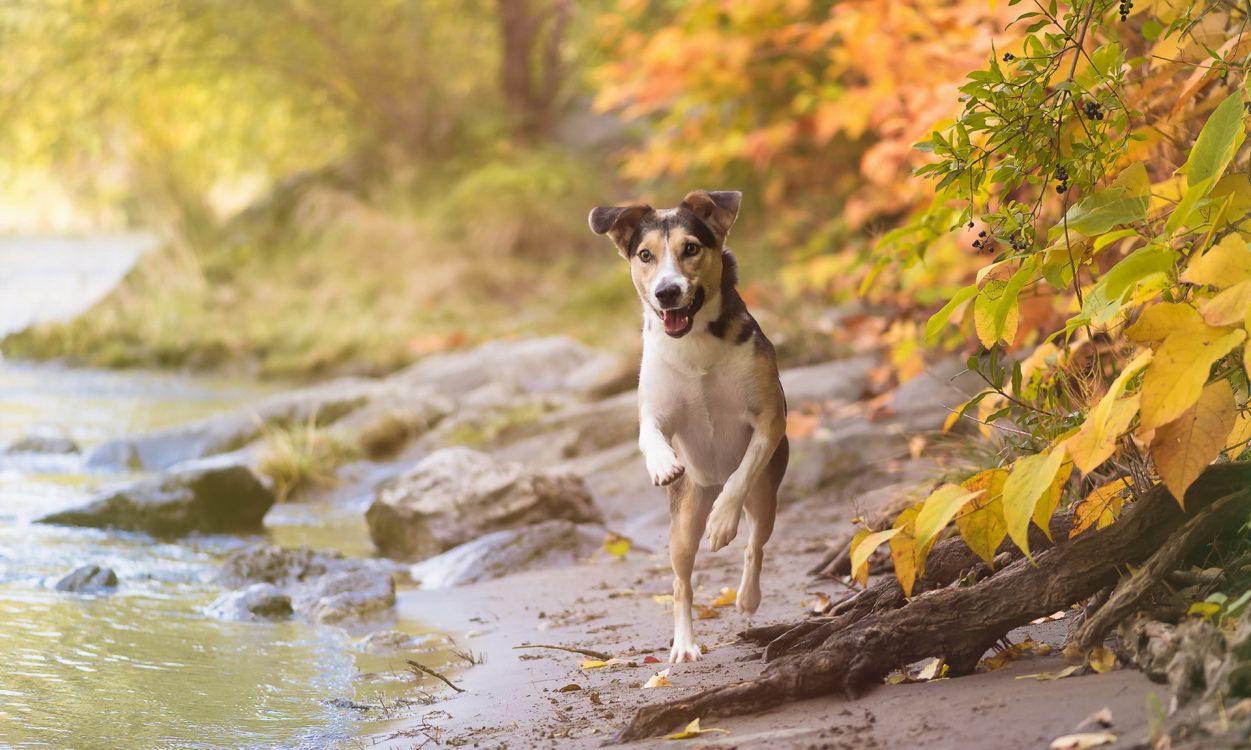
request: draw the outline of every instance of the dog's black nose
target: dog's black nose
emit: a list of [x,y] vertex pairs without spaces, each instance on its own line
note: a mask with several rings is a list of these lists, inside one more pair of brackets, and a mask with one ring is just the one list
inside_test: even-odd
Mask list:
[[681,295],[681,288],[676,284],[667,284],[660,287],[655,290],[655,296],[657,300],[662,306],[667,308],[673,306],[679,299]]

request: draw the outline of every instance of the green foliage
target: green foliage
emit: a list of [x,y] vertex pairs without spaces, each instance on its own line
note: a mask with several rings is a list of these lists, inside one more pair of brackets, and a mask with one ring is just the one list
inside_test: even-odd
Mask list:
[[[1001,503],[989,497],[961,499],[954,489],[937,492],[915,509],[918,518],[955,522],[964,538],[985,559],[990,551],[984,522],[960,521],[986,512],[1027,555],[1030,524],[1050,534],[1048,521],[1070,488],[1080,492],[1073,534],[1114,523],[1126,501],[1161,481],[1181,503],[1190,486],[1212,460],[1243,456],[1247,436],[1251,261],[1246,220],[1251,214],[1251,183],[1243,150],[1249,66],[1240,31],[1245,15],[1216,2],[1178,5],[1148,1],[1123,22],[1118,2],[1096,0],[1090,3],[1040,4],[1024,9],[1014,23],[1025,34],[962,85],[964,112],[918,146],[935,160],[917,170],[934,181],[935,200],[880,243],[902,266],[926,262],[928,248],[961,236],[985,258],[974,279],[929,318],[925,339],[940,342],[955,322],[981,347],[968,364],[989,386],[960,411],[1000,444],[1002,466],[968,479],[966,490],[993,489],[991,476],[1002,480]],[[898,575],[907,591],[926,552],[916,544],[917,562]],[[908,542],[903,532],[891,540],[892,548]],[[1069,481],[1074,465],[1083,474],[1078,482]]]

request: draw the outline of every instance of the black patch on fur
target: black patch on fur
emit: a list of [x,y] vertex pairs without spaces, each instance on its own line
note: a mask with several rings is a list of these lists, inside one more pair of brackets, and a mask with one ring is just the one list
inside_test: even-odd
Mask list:
[[735,344],[740,345],[752,338],[758,330],[758,327],[754,320],[744,321],[736,337]]
[[737,318],[741,318],[747,321],[747,325],[753,328],[757,327],[745,304],[735,288],[738,280],[738,269],[737,262],[732,252],[727,249],[722,249],[721,312],[715,320],[709,322],[707,328],[710,334],[720,339],[725,339],[731,322]]

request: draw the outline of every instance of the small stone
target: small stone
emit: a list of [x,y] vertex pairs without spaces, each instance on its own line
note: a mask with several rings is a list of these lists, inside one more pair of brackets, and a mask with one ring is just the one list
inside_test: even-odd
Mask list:
[[89,564],[78,568],[61,578],[55,585],[56,590],[77,593],[93,593],[114,588],[118,585],[118,579],[115,572],[110,568]]

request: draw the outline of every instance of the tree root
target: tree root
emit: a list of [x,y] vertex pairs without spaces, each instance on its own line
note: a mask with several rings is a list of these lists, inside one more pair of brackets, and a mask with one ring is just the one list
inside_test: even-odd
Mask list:
[[[955,674],[971,672],[982,654],[1009,631],[1082,600],[1115,582],[1124,565],[1137,564],[1159,550],[1188,518],[1164,487],[1159,485],[1130,507],[1117,523],[1098,532],[1092,531],[1034,555],[1033,563],[1022,558],[970,587],[949,587],[919,595],[903,606],[878,610],[875,606],[889,596],[880,588],[871,605],[858,605],[840,616],[816,625],[801,624],[809,630],[764,670],[762,677],[704,691],[683,699],[642,707],[616,738],[619,743],[654,736],[697,718],[757,711],[791,701],[835,693],[854,696],[880,682],[890,670],[933,656],[943,657]],[[1251,486],[1251,465],[1229,464],[1210,467],[1186,495],[1186,508],[1195,516],[1217,500]],[[850,616],[867,606],[870,611],[853,620]],[[1231,501],[1224,505],[1245,508],[1248,503]],[[818,631],[824,638],[815,646]],[[798,652],[801,642],[808,651]]]

